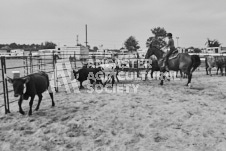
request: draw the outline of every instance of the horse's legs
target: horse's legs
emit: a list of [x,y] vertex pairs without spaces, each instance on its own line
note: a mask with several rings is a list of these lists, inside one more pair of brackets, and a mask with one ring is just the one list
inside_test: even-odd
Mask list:
[[209,71],[209,75],[212,76],[211,71],[211,67],[208,68]]
[[184,74],[182,71],[181,69],[180,72],[181,78],[186,78],[185,72]]
[[147,75],[150,70],[151,69],[147,69],[145,75],[145,82],[147,79]]
[[114,75],[111,76],[112,80],[112,89],[115,82]]
[[192,73],[190,71],[188,74],[188,81],[187,86],[191,83],[192,75]]
[[119,70],[117,70],[116,73],[116,79],[118,83],[119,81],[118,76]]
[[169,71],[167,71],[168,73],[167,80],[170,81],[171,76]]
[[154,71],[152,68],[151,75],[152,80],[153,79],[153,75]]
[[182,70],[179,70],[180,74],[180,77],[183,78],[183,75]]
[[176,78],[178,78],[178,71],[176,71]]
[[223,75],[223,67],[220,67],[221,73],[222,77]]
[[216,75],[218,75],[218,72],[220,68],[218,65]]
[[164,72],[160,71],[160,80],[161,80],[159,84],[159,85],[163,85],[164,76]]
[[226,64],[225,66],[225,77],[226,75]]
[[208,68],[210,67],[206,67],[206,75],[208,75]]

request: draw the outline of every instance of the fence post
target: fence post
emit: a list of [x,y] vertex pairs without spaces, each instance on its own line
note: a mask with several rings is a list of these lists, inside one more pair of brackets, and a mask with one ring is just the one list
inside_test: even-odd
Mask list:
[[58,92],[58,83],[57,72],[56,61],[57,63],[56,56],[53,51],[53,57],[52,55],[53,59],[53,67],[54,81],[54,87],[56,92]]
[[41,60],[42,59],[38,58],[38,70],[41,71]]
[[76,55],[74,50],[74,67],[75,65],[74,69],[76,69]]
[[26,69],[26,65],[25,67],[26,63],[25,58],[25,53],[23,51],[23,63],[24,71],[24,75],[25,77]]
[[26,75],[30,74],[27,72],[29,72],[28,69],[28,57],[26,55]]
[[[7,101],[8,109],[8,113],[10,113],[9,101],[8,90],[8,86],[7,79],[6,78],[8,77],[4,77],[5,79],[6,93]],[[4,58],[4,70],[6,76],[6,63]]]
[[139,55],[137,51],[137,77],[139,77],[139,69],[138,64],[139,62],[138,58],[139,60]]
[[32,55],[31,50],[29,54],[30,60],[30,74],[33,73],[33,68],[32,59]]
[[1,56],[1,61],[2,75],[3,85],[4,99],[5,110],[5,114],[10,113],[9,105],[8,90],[7,85],[7,81],[5,75],[6,75],[5,58],[4,56]]
[[53,71],[55,67],[55,62],[56,60],[55,55],[53,50],[52,56],[53,60],[52,64],[53,62]]

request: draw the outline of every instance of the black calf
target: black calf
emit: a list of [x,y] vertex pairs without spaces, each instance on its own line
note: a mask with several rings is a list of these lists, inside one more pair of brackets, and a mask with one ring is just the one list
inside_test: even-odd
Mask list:
[[[29,115],[32,115],[32,108],[33,102],[35,95],[38,95],[39,99],[38,104],[35,110],[37,111],[39,108],[42,98],[42,93],[48,89],[52,102],[52,106],[56,106],[55,105],[53,98],[53,91],[52,93],[51,88],[49,85],[49,79],[48,75],[44,72],[41,72],[37,73],[31,74],[23,78],[18,78],[14,79],[8,78],[8,81],[13,84],[14,94],[15,97],[21,96],[18,102],[19,108],[19,112],[24,115],[25,114],[21,106],[23,99],[27,100],[30,96],[31,98],[29,104],[30,106]],[[25,94],[24,92],[25,86],[26,87]]]

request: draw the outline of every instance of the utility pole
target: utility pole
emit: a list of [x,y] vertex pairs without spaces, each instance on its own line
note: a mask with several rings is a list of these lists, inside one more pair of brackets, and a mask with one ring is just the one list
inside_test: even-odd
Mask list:
[[77,34],[77,38],[76,41],[78,47],[79,40],[79,36]]
[[179,38],[180,37],[176,37],[177,41],[177,47],[179,47],[179,42],[178,44]]
[[86,42],[85,43],[87,48],[88,43],[87,38],[87,23],[85,27],[86,35]]

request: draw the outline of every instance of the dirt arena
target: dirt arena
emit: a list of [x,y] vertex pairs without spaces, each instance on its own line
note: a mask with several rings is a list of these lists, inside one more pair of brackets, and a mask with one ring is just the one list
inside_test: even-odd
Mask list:
[[[117,93],[110,93],[106,92],[98,93],[95,92],[91,94],[84,90],[79,93],[68,93],[61,91],[55,94],[55,100],[56,106],[52,108],[49,96],[45,94],[39,111],[34,111],[32,117],[27,115],[23,116],[19,114],[17,103],[11,105],[11,113],[6,115],[0,113],[0,151],[15,151],[19,150],[24,151],[40,151],[44,150],[53,151],[123,151],[219,151],[226,151],[226,77],[214,75],[213,77],[206,76],[204,71],[194,72],[192,83],[192,88],[185,87],[186,81],[185,79],[166,82],[164,86],[159,86],[157,80],[145,81],[140,80],[123,82],[129,84],[139,85],[136,94],[132,88],[129,93],[125,89]],[[26,113],[28,112],[28,101],[23,101],[23,108]],[[33,107],[35,108],[37,101],[37,97]]]

